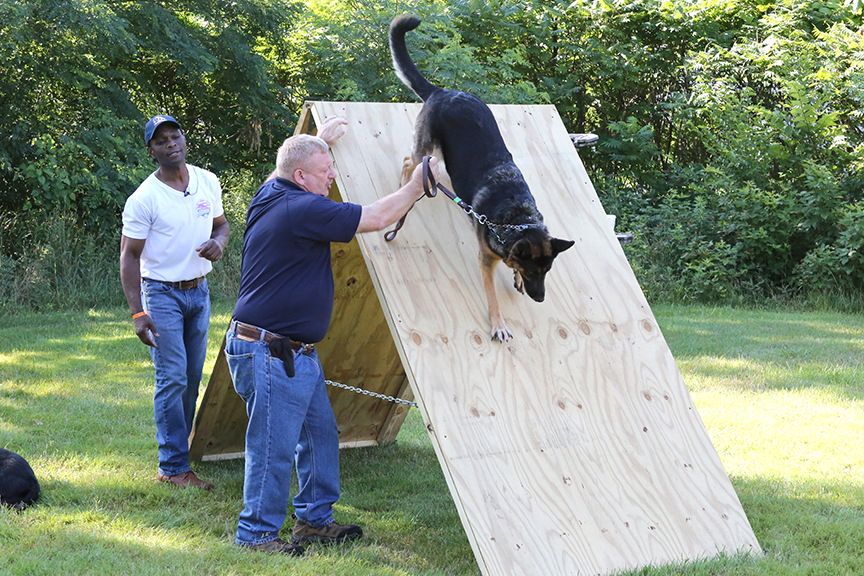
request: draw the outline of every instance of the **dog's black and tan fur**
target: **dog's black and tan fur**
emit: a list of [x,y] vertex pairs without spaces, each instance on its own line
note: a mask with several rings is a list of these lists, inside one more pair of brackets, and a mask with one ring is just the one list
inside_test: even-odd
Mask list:
[[390,47],[395,70],[400,79],[423,100],[424,105],[416,120],[413,152],[403,161],[402,184],[408,181],[415,167],[428,155],[442,156],[455,193],[493,224],[528,225],[524,230],[498,226],[493,229],[475,222],[480,249],[479,259],[492,328],[491,335],[494,340],[505,341],[512,337],[501,313],[494,281],[494,270],[501,261],[514,270],[514,286],[539,303],[545,299],[545,277],[557,255],[573,245],[573,241],[554,238],[548,232],[528,186],[506,147],[495,120],[488,106],[475,96],[465,92],[443,89],[432,84],[420,73],[407,51],[405,34],[420,25],[420,20],[412,16],[399,16],[390,25]]

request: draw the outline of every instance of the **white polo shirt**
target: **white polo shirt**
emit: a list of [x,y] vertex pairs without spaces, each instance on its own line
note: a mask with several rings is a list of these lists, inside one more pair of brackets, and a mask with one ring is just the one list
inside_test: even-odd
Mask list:
[[141,277],[173,282],[193,279],[206,275],[212,268],[211,262],[194,250],[210,238],[214,219],[224,214],[221,196],[221,187],[215,175],[206,170],[187,164],[189,175],[189,186],[185,193],[172,188],[162,182],[152,173],[127,200],[124,208],[122,234],[133,239],[146,240],[140,259]]

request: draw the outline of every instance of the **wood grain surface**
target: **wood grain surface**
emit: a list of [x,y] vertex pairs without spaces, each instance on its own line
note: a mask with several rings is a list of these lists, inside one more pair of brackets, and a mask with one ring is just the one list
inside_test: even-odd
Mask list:
[[[382,309],[481,570],[486,575],[604,574],[626,568],[714,556],[719,550],[760,552],[758,542],[678,371],[673,358],[554,106],[491,106],[504,138],[531,188],[552,235],[576,241],[575,247],[560,255],[547,278],[547,299],[539,304],[514,290],[512,273],[501,265],[497,272],[501,308],[515,339],[503,344],[492,342],[477,259],[477,245],[470,218],[442,196],[417,202],[395,241],[386,243],[381,232],[359,235],[359,244],[378,296],[373,306]],[[316,121],[338,114],[351,122],[346,135],[333,146],[338,189],[345,200],[366,205],[396,189],[403,157],[410,151],[413,120],[420,104],[310,103]],[[356,337],[357,320],[333,320],[331,337]],[[347,346],[326,360],[325,371],[345,359],[356,366],[360,352]]]

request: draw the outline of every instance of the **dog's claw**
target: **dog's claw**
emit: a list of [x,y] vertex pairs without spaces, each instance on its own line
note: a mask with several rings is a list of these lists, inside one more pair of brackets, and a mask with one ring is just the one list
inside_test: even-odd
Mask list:
[[505,342],[511,339],[512,335],[509,330],[505,327],[501,328],[493,328],[491,335],[492,341]]

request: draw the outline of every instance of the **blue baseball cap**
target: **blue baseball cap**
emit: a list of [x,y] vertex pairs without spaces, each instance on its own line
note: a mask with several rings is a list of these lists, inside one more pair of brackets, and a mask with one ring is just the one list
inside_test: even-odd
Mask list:
[[165,122],[168,122],[174,125],[179,129],[181,129],[180,125],[173,117],[166,115],[156,115],[149,120],[145,126],[144,134],[145,140],[145,146],[149,146],[149,143],[152,138],[154,133],[158,126]]

